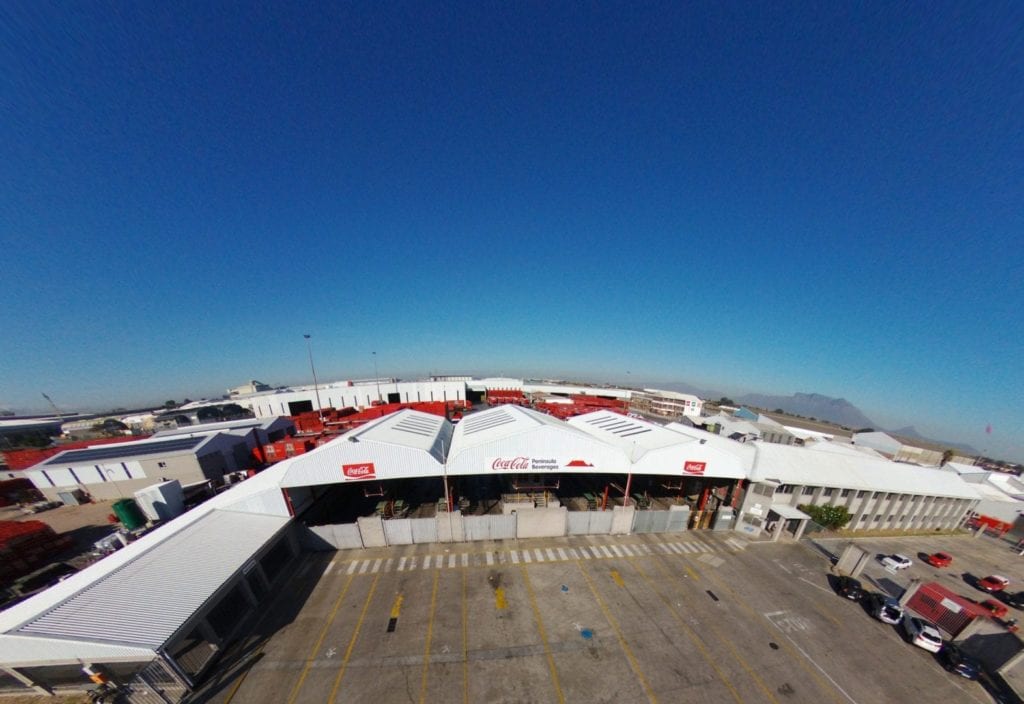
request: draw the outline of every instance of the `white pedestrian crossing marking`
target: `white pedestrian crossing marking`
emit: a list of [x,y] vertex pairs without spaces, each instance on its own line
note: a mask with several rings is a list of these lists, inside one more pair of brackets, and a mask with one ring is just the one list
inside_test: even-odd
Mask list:
[[455,554],[451,554],[449,555],[448,566],[450,568],[454,568],[455,564],[456,556]]
[[606,546],[601,545],[600,548],[605,554],[606,556],[610,558],[614,557],[614,556],[610,551],[607,546]]
[[525,563],[530,563],[532,562],[532,558],[530,554],[529,550],[523,550],[522,553],[523,558]]
[[569,559],[564,549],[562,548],[558,548],[557,551],[559,555],[561,560],[567,560]]
[[323,573],[323,577],[329,574],[333,568],[335,564],[335,560],[332,560],[327,566]]
[[463,553],[461,557],[461,563],[463,567],[468,567],[468,560],[469,556],[468,553]]
[[630,546],[626,545],[622,545],[621,548],[624,553],[628,556],[630,557],[634,557],[635,555],[633,551]]
[[519,564],[519,558],[518,553],[516,550],[512,550],[510,553],[511,560],[513,564]]
[[370,560],[364,560],[359,570],[359,574],[364,574],[370,566],[371,562]]
[[649,555],[653,554],[653,553],[649,545],[645,544],[641,544],[639,547],[642,549],[643,553]]
[[397,568],[398,572],[404,571],[406,563],[408,558],[404,556],[400,558]]
[[615,555],[619,557],[623,557],[623,553],[619,546],[613,545],[612,544],[611,549],[615,554]]
[[371,571],[371,573],[377,574],[383,562],[383,558],[378,558],[373,564]]
[[349,566],[348,571],[347,569],[346,574],[351,575],[353,574],[357,567],[358,563],[358,561],[352,561]]
[[575,548],[569,548],[567,552],[571,555],[572,559],[579,559],[579,555]]
[[545,552],[549,560],[554,561],[558,560],[557,559],[554,552],[551,548],[547,548]]
[[543,562],[546,560],[545,559],[540,549],[539,548],[534,550],[534,554],[538,562]]
[[662,550],[662,552],[666,553],[670,553],[671,551],[666,544],[662,543],[658,543],[658,548]]
[[494,557],[492,553],[490,552],[485,553],[486,558],[486,562],[488,566],[490,566],[494,564]]
[[413,555],[410,559],[409,564],[409,570],[411,571],[416,569],[417,557]]
[[392,565],[394,561],[393,558],[388,558],[385,563],[384,568],[383,567],[384,572],[390,572],[391,568]]

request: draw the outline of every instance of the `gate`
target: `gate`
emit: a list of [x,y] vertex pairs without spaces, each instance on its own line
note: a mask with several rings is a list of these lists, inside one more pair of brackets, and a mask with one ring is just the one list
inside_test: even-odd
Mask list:
[[667,532],[670,518],[670,511],[648,511],[636,511],[634,521],[633,532],[638,533]]
[[132,704],[177,704],[188,692],[188,688],[184,681],[163,661],[158,659],[148,664],[138,673],[122,688],[124,700]]
[[438,542],[437,518],[420,518],[418,519],[408,519],[411,525],[411,535],[413,543],[434,543]]
[[480,540],[516,539],[516,518],[514,514],[504,515],[464,516],[465,539],[469,541]]
[[573,535],[600,534],[609,534],[611,531],[612,511],[568,511],[568,534]]
[[387,543],[389,545],[411,544],[414,542],[413,538],[412,519],[389,519],[383,521],[384,531]]

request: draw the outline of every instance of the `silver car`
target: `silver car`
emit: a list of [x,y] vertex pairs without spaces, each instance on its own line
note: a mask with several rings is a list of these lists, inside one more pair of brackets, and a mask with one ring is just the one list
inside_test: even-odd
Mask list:
[[875,594],[873,604],[873,615],[882,622],[892,625],[898,624],[903,617],[904,611],[898,600],[890,596],[882,594]]

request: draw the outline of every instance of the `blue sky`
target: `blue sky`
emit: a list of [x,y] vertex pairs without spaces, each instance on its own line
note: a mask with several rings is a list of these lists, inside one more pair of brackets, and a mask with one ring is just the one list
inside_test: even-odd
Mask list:
[[66,407],[123,405],[214,393],[253,377],[275,384],[306,380],[304,332],[311,332],[322,378],[371,375],[375,349],[382,375],[485,372],[612,380],[683,381],[736,393],[811,391],[845,397],[882,425],[905,425],[1024,461],[1022,233],[1024,229],[1024,38],[1024,7],[1017,3],[851,6],[700,4],[561,6],[531,3],[322,7],[316,3],[224,8],[6,3],[0,9],[0,406],[39,409],[42,390]]

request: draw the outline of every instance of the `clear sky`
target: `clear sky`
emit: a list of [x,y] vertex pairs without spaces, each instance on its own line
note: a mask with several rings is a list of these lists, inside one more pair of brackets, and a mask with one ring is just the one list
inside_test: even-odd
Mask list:
[[0,406],[22,411],[43,408],[42,390],[68,409],[131,404],[220,392],[253,377],[274,384],[308,381],[304,333],[310,332],[321,378],[369,376],[375,350],[381,374],[407,376],[437,372],[684,381],[734,392],[812,392],[845,397],[883,426],[915,425],[923,432],[1024,461],[1024,283],[1024,4],[1018,3],[667,3],[464,3],[460,4],[298,3],[32,3],[0,4]]

